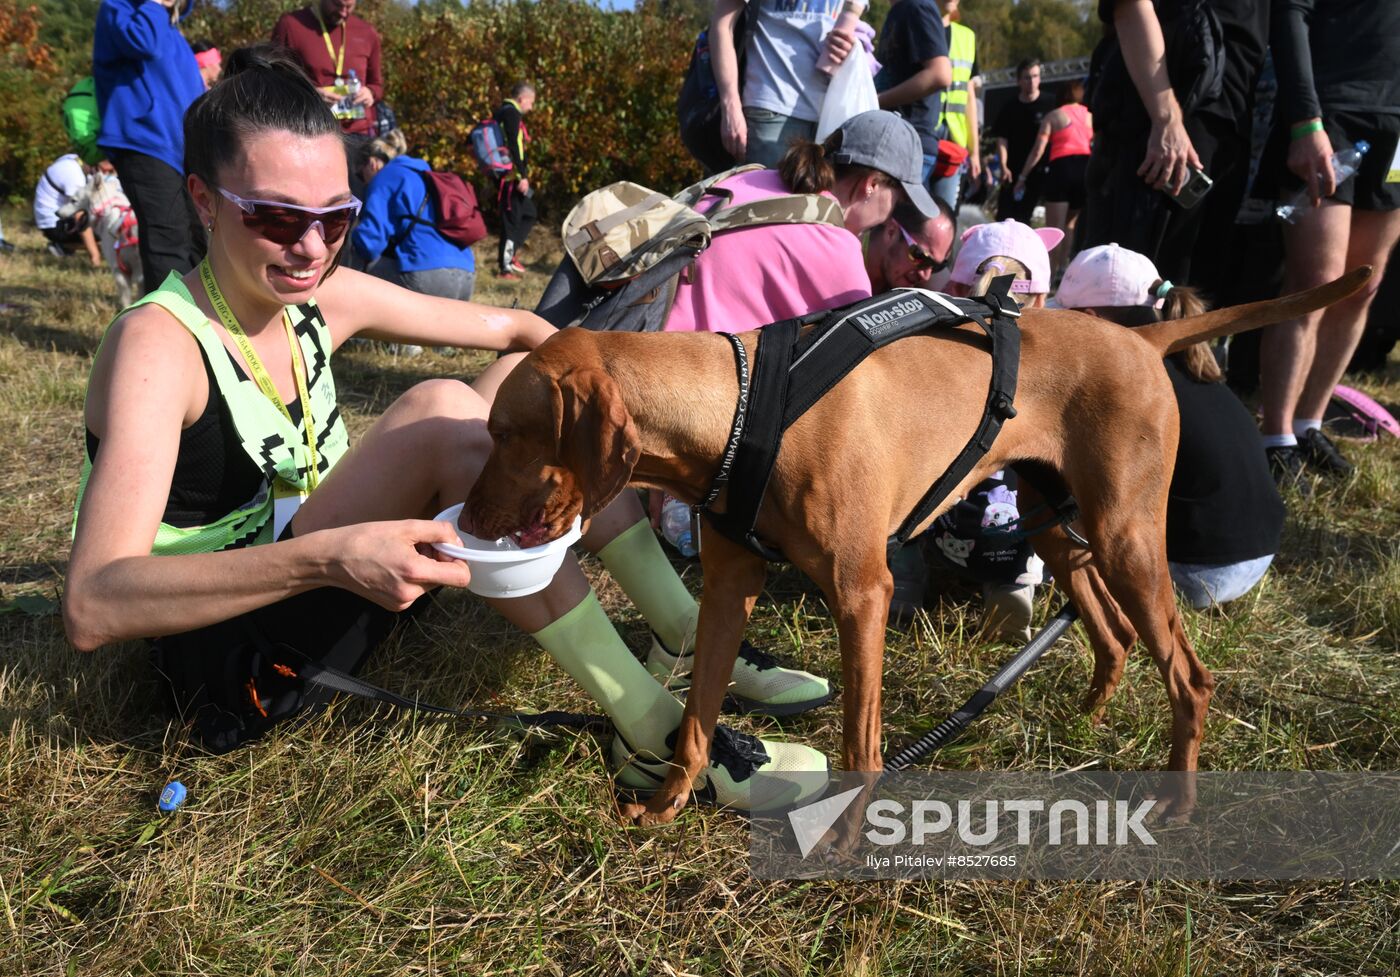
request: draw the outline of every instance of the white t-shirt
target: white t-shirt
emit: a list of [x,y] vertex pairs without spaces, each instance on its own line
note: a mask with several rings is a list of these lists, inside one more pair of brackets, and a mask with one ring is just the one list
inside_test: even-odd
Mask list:
[[33,212],[36,225],[41,230],[55,227],[58,223],[58,212],[61,207],[75,198],[88,181],[78,156],[74,154],[67,154],[55,161],[37,183],[34,196]]
[[742,99],[744,106],[760,108],[805,121],[817,122],[829,78],[814,68],[822,48],[822,41],[840,14],[844,0],[748,0],[747,58]]

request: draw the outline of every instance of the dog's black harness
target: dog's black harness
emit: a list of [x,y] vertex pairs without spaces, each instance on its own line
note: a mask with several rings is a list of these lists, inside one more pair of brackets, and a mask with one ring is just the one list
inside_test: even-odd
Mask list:
[[[737,336],[727,335],[734,348],[740,388],[731,435],[717,475],[698,510],[711,528],[768,560],[783,561],[784,555],[758,537],[756,529],[758,515],[781,445],[782,433],[873,351],[904,337],[974,321],[989,338],[992,373],[983,417],[970,440],[886,543],[891,552],[898,548],[968,474],[991,447],[1005,420],[1015,416],[1014,399],[1020,355],[1019,306],[1009,295],[1011,275],[995,279],[988,294],[978,299],[957,299],[925,290],[900,289],[835,310],[777,322],[760,330],[751,381],[746,350]],[[712,507],[726,484],[728,489],[725,512],[715,512]],[[806,325],[816,325],[804,337],[800,332]]]

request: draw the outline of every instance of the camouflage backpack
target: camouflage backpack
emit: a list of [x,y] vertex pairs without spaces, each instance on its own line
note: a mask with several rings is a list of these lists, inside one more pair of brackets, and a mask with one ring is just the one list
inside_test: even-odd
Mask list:
[[681,279],[716,234],[772,224],[826,224],[843,227],[843,212],[836,200],[822,195],[788,194],[734,206],[720,205],[706,214],[694,209],[707,197],[729,198],[733,194],[716,184],[732,176],[762,168],[754,164],[729,170],[688,187],[672,198],[624,180],[585,196],[566,218],[561,232],[567,256],[548,286],[536,312],[559,327],[578,325],[597,330],[658,331],[663,328]]

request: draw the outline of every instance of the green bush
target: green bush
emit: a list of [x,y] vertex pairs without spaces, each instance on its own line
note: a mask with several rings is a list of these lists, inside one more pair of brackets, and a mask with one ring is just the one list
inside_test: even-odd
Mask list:
[[11,0],[0,0],[0,92],[4,93],[0,100],[0,199],[27,200],[46,166],[65,150],[67,142],[59,116],[59,104],[72,80],[66,80],[54,61],[50,48],[40,40],[41,18],[36,7],[23,8]]

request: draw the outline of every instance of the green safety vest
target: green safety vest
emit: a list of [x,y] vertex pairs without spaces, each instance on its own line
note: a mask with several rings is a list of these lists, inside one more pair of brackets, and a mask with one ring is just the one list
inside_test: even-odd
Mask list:
[[970,147],[967,111],[970,81],[975,60],[976,40],[974,31],[960,23],[954,22],[949,25],[949,55],[952,67],[952,83],[944,94],[942,109],[950,140],[964,147]]
[[[152,302],[168,311],[198,340],[218,386],[208,393],[223,400],[242,447],[265,477],[254,497],[231,512],[204,526],[177,527],[161,522],[150,550],[155,556],[211,552],[267,543],[273,541],[274,480],[303,496],[310,492],[307,471],[309,456],[304,437],[268,399],[253,379],[239,378],[225,346],[176,273],[172,273],[161,286],[122,312]],[[318,430],[316,450],[318,476],[322,478],[348,449],[348,433],[337,406],[335,383],[328,363],[333,339],[313,299],[302,307],[287,306],[307,373],[307,391]],[[85,453],[74,511],[74,530],[92,467],[92,458]]]

